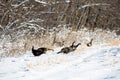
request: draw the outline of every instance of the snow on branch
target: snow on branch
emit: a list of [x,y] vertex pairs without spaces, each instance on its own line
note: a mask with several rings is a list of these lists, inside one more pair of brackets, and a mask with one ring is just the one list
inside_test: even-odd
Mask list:
[[103,3],[98,3],[94,4],[90,4],[84,5],[79,8],[80,9],[88,7],[97,6],[109,6],[111,4]]
[[39,19],[33,19],[27,22],[43,22],[44,20],[37,18]]
[[35,0],[36,2],[41,3],[45,5],[49,4],[48,3],[43,1],[37,0]]
[[[36,31],[43,30],[47,30],[44,28],[39,26],[39,25],[28,22],[25,22],[20,25],[29,25],[29,27],[27,28],[34,29]],[[32,26],[32,27],[31,28],[31,26]]]
[[16,8],[29,1],[30,0],[26,0],[22,2],[18,5],[19,4],[13,5],[11,6],[14,6]]

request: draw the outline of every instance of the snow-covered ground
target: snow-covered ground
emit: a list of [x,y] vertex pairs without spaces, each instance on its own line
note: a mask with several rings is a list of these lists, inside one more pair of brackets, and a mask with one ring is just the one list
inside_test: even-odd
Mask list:
[[80,47],[75,51],[68,54],[55,54],[62,48],[57,48],[53,51],[55,52],[49,51],[45,54],[42,55],[38,57],[34,57],[31,52],[32,51],[29,51],[25,54],[21,56],[17,57],[2,58],[0,61],[0,80],[120,80],[120,45],[114,46],[101,45],[97,46],[93,46],[89,48],[85,48],[84,50],[80,50],[79,51]]

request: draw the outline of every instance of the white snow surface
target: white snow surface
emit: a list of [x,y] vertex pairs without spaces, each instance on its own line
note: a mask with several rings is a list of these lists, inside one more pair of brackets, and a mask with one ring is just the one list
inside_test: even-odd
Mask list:
[[0,80],[120,80],[120,46],[112,46],[100,45],[98,46],[93,46],[89,48],[87,48],[83,50],[77,50],[68,54],[62,54],[64,53],[59,54],[55,54],[62,48],[57,48],[52,52],[53,51],[49,51],[45,54],[40,55],[42,56],[34,57],[31,52],[32,51],[25,52],[27,53],[23,55],[18,57],[14,57],[4,58],[0,59]]

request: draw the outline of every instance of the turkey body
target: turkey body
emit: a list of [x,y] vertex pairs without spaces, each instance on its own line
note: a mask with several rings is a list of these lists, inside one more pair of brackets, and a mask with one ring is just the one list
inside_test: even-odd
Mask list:
[[40,56],[42,54],[46,53],[47,49],[48,48],[41,47],[43,48],[34,49],[34,45],[32,48],[32,52],[34,56]]

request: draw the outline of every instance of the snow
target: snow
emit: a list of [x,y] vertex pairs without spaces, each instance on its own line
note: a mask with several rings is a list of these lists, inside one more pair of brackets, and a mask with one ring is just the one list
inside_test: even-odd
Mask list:
[[35,0],[35,1],[45,5],[49,4],[45,2],[40,0]]
[[120,80],[120,45],[118,46],[97,45],[89,48],[85,48],[84,50],[79,50],[80,47],[75,51],[68,54],[55,54],[62,48],[55,48],[54,51],[48,51],[47,53],[37,57],[34,57],[31,52],[32,51],[25,52],[27,53],[23,55],[18,57],[12,57],[2,58],[0,61],[0,80]]

